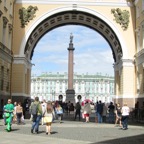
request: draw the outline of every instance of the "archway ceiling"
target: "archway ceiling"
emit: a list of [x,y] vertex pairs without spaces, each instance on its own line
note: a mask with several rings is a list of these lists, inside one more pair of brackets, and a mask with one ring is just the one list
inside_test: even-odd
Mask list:
[[110,46],[112,51],[113,57],[115,62],[119,61],[122,57],[123,55],[121,46],[119,41],[115,33],[104,21],[97,17],[93,15],[87,13],[75,11],[66,11],[68,12],[59,13],[49,17],[40,23],[33,31],[28,39],[26,44],[24,53],[28,59],[32,59],[33,54],[34,50],[35,47],[41,37],[51,30],[57,27],[70,24],[77,25],[82,25],[90,28],[98,32],[106,39]]

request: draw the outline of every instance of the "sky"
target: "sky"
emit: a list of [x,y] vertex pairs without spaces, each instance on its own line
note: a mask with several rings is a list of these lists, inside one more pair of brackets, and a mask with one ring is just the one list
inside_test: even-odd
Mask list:
[[73,25],[66,25],[68,26],[63,26],[56,28],[52,30],[47,33],[40,39],[35,48],[33,57],[32,58],[32,63],[36,65],[32,67],[32,75],[37,75],[37,76],[43,73],[48,73],[50,72],[55,73],[59,72],[60,73],[68,72],[68,52],[67,48],[69,47],[70,39],[70,35],[72,32],[73,36],[73,45],[75,49],[74,52],[74,73],[81,74],[87,74],[85,73],[92,74],[100,73],[103,75],[108,75],[113,76],[114,74],[113,64],[114,62],[111,49],[107,41],[97,32],[89,28],[83,26]]

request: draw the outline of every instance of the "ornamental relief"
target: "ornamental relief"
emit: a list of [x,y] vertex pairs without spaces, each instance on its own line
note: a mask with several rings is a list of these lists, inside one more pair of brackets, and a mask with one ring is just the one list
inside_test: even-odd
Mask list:
[[119,8],[115,9],[111,9],[111,13],[114,15],[115,19],[114,19],[117,23],[121,25],[121,26],[124,31],[128,29],[129,23],[129,18],[130,16],[129,11],[125,10],[122,10]]
[[3,17],[3,28],[6,28],[8,21],[9,20],[5,17]]
[[29,6],[27,9],[23,7],[20,9],[19,10],[19,18],[21,21],[21,27],[23,28],[28,24],[30,20],[34,20],[33,19],[36,15],[35,14],[38,9],[37,6],[32,7],[34,6]]

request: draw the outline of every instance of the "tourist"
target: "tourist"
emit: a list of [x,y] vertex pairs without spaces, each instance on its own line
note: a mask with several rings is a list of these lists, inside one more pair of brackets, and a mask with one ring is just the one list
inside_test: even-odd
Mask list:
[[121,127],[122,126],[121,123],[121,118],[122,116],[120,104],[118,103],[116,106],[115,114],[116,114],[115,126],[117,126],[118,120],[119,122],[119,126]]
[[103,105],[100,100],[99,103],[97,105],[97,111],[98,119],[98,123],[102,123],[102,115],[103,109]]
[[89,122],[89,118],[91,113],[91,110],[90,103],[87,101],[86,100],[83,111],[84,117],[85,118],[87,123]]
[[53,113],[52,115],[53,111],[53,107],[50,101],[49,103],[48,101],[46,109],[44,113],[44,121],[46,125],[46,134],[49,135],[51,134],[51,126],[53,118]]
[[128,129],[128,121],[130,110],[128,106],[127,107],[127,103],[124,103],[124,106],[122,108],[122,112],[121,110],[122,114],[122,124],[123,128],[121,129],[126,130]]
[[35,101],[31,104],[30,109],[31,113],[33,116],[33,121],[31,129],[31,132],[32,134],[35,128],[35,131],[38,135],[39,131],[39,125],[42,115],[42,109],[41,105],[39,101],[39,97],[35,97]]
[[[8,101],[6,105],[4,105],[4,113],[6,112],[10,113],[10,119],[11,117],[10,123],[12,124],[13,117],[14,105],[12,103],[11,99],[8,99]],[[6,118],[5,113],[4,116],[4,123],[6,126]]]
[[115,105],[114,107],[113,102],[110,102],[110,105],[108,106],[109,116],[108,122],[110,123],[114,123],[114,118],[115,112],[114,114],[115,109]]
[[17,117],[16,112],[17,102],[14,102],[14,108],[13,115],[14,113],[13,119],[13,123],[16,123],[17,121]]
[[23,109],[21,105],[21,102],[18,102],[18,106],[17,104],[16,109],[17,123],[18,125],[21,124],[21,119],[23,115]]
[[63,114],[63,110],[59,103],[57,103],[55,109],[56,113],[58,117],[59,123],[63,122],[62,121],[61,122]]
[[77,102],[75,106],[75,108],[76,112],[75,110],[75,116],[74,120],[76,120],[78,114],[79,118],[79,122],[81,119],[81,107],[80,102]]
[[103,106],[102,119],[104,123],[108,122],[106,121],[107,111],[108,110],[106,105],[105,104],[104,102],[103,105]]
[[98,113],[97,112],[98,100],[95,105],[95,122],[98,123]]

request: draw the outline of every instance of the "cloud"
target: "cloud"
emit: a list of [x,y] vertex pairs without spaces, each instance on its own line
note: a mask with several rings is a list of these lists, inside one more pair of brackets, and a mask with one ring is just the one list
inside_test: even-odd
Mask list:
[[67,49],[69,45],[70,39],[70,33],[73,33],[74,38],[73,39],[73,43],[75,48],[74,53],[74,72],[80,73],[85,73],[87,72],[91,74],[96,74],[94,73],[101,72],[102,74],[106,74],[113,75],[113,64],[114,62],[111,49],[108,43],[107,42],[100,34],[93,30],[82,26],[75,26],[71,25],[73,26],[65,26],[57,28],[49,32],[42,37],[35,48],[34,55],[31,63],[35,63],[35,67],[32,68],[32,73],[34,73],[38,75],[42,72],[67,72],[68,66],[68,51]]

